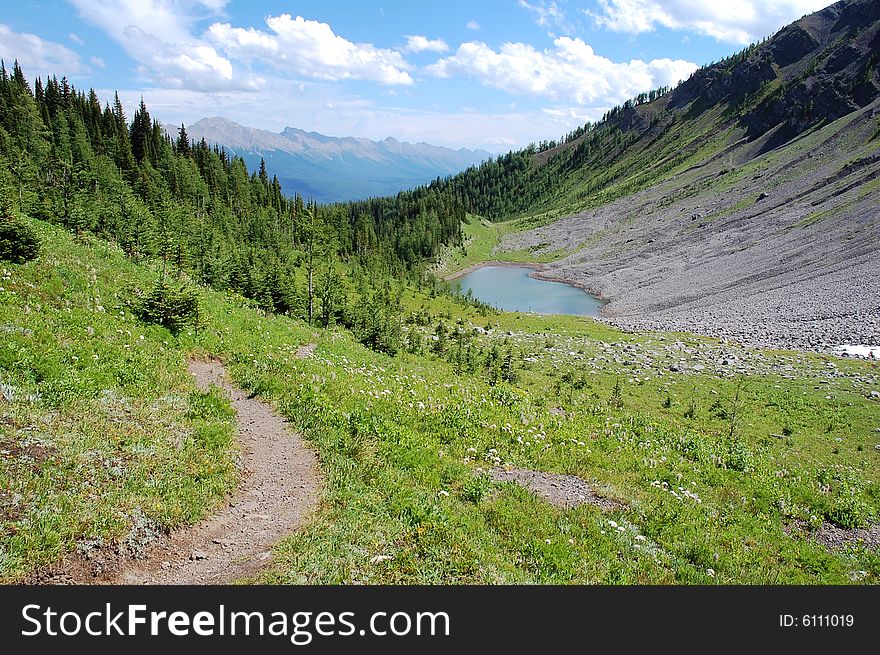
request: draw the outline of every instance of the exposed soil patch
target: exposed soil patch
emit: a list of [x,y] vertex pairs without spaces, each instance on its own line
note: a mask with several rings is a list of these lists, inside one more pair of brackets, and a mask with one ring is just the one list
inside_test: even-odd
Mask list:
[[316,455],[269,405],[248,395],[229,382],[221,363],[192,361],[188,366],[199,387],[205,389],[213,385],[228,392],[237,415],[238,441],[241,450],[242,478],[240,487],[226,507],[200,524],[160,537],[147,546],[138,560],[129,554],[111,554],[102,549],[84,553],[74,562],[68,562],[59,570],[43,578],[43,582],[66,583],[152,584],[224,584],[256,574],[272,558],[272,547],[285,536],[301,527],[318,504],[323,481]]
[[823,545],[831,550],[839,550],[854,546],[862,546],[875,550],[880,549],[880,524],[875,524],[865,528],[844,529],[830,523],[826,522],[817,530],[811,530],[804,522],[798,522],[792,527],[805,537]]
[[313,343],[309,343],[302,346],[298,349],[295,355],[296,359],[305,359],[311,357],[315,350],[316,350],[317,344]]
[[5,490],[0,489],[0,523],[16,521],[22,516],[21,508],[14,505],[12,495]]
[[506,469],[494,468],[488,472],[491,479],[498,482],[513,482],[533,492],[540,498],[555,506],[563,508],[572,508],[587,504],[593,505],[607,511],[622,508],[621,503],[601,495],[586,481],[578,477],[571,475],[554,474],[522,469]]
[[57,452],[54,447],[35,444],[24,444],[18,443],[8,440],[0,440],[0,458],[17,459],[28,463],[35,472],[39,472],[43,465],[53,459]]

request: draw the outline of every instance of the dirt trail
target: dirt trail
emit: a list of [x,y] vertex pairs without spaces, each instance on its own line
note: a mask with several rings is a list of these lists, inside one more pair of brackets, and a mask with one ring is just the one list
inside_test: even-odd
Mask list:
[[271,559],[271,548],[280,539],[303,525],[307,516],[317,505],[322,481],[316,456],[305,444],[301,436],[288,429],[285,422],[265,403],[248,395],[230,383],[220,362],[192,362],[188,366],[199,387],[207,390],[212,384],[227,391],[237,415],[238,440],[241,451],[243,481],[229,506],[200,524],[173,534],[151,550],[148,559],[136,562],[118,575],[113,582],[129,584],[223,584],[255,573]]
[[[192,361],[188,369],[202,390],[214,385],[226,391],[236,412],[237,438],[241,452],[242,476],[240,486],[225,508],[197,525],[175,532],[152,543],[142,559],[111,562],[81,562],[79,566],[70,566],[55,582],[174,585],[181,584],[226,584],[257,573],[271,558],[274,544],[303,525],[310,514],[317,507],[323,481],[316,455],[271,407],[231,384],[221,363]],[[299,358],[310,356],[314,348],[311,344],[302,348]]]

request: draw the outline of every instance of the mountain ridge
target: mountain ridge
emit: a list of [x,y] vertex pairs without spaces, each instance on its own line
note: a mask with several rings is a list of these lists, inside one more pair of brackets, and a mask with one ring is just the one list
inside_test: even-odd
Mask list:
[[873,255],[880,247],[880,157],[880,0],[850,0],[837,3],[792,23],[770,38],[720,62],[702,68],[676,88],[648,103],[626,103],[599,126],[548,152],[538,153],[525,189],[550,189],[542,196],[521,199],[523,232],[508,232],[491,256],[503,259],[505,252],[527,253],[537,259],[561,253],[540,275],[577,284],[612,299],[606,319],[626,328],[693,331],[757,344],[831,351],[845,343],[880,344],[880,261]]
[[256,168],[262,158],[277,177],[286,193],[299,193],[323,202],[354,200],[370,196],[394,195],[401,190],[425,184],[438,177],[453,174],[491,157],[489,152],[464,148],[456,150],[423,142],[411,143],[388,137],[380,142],[360,137],[333,137],[288,126],[279,133],[244,126],[222,117],[209,117],[200,120],[186,127],[190,138],[222,146],[233,153],[242,156],[250,168]]

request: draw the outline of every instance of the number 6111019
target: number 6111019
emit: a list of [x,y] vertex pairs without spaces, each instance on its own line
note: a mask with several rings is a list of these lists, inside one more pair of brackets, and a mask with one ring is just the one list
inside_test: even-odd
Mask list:
[[813,627],[852,627],[855,621],[854,616],[847,614],[807,614],[799,616],[788,614],[781,614],[779,617],[779,623],[780,627],[802,627],[806,628]]

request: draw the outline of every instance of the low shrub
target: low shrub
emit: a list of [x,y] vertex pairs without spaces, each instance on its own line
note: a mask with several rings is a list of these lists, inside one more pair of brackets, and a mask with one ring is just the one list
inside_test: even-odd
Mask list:
[[40,242],[33,228],[22,220],[4,216],[0,221],[0,260],[20,264],[34,259],[39,255]]
[[143,322],[164,326],[176,335],[186,327],[198,327],[201,317],[201,312],[198,289],[183,282],[172,281],[167,278],[159,277],[150,291],[145,294],[139,294],[134,304],[134,312]]

